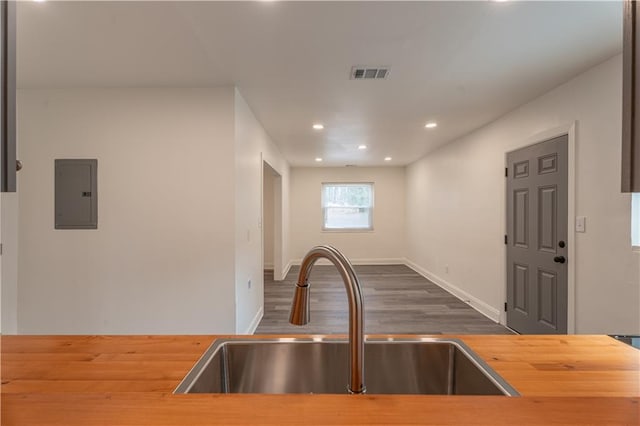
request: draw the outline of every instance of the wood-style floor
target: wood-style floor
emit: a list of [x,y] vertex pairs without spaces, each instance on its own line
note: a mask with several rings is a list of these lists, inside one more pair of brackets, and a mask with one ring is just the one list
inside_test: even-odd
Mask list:
[[[509,330],[487,318],[457,298],[404,265],[368,265],[354,267],[363,288],[365,309],[365,333],[372,334],[512,334]],[[346,334],[348,330],[348,309],[346,293],[341,278],[333,266],[316,265],[312,271],[309,281],[311,285],[311,322],[305,326],[293,326],[287,322],[295,283],[299,268],[293,266],[284,281],[274,281],[272,271],[265,271],[264,282],[265,295],[264,316],[254,334]]]

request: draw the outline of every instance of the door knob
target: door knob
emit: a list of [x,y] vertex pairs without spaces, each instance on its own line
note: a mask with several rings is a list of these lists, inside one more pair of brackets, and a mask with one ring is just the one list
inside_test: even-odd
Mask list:
[[557,256],[553,258],[554,262],[564,264],[566,262],[566,258],[563,256]]

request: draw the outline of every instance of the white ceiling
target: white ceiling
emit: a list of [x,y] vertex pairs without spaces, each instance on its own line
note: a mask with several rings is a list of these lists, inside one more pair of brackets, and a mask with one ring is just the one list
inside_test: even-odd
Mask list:
[[[63,2],[21,2],[18,8],[18,82],[20,87],[199,87],[235,84],[289,162],[295,166],[316,165],[314,157],[324,157],[323,166],[360,165],[403,165],[414,161],[436,147],[460,137],[621,51],[622,3],[618,2]],[[352,65],[391,65],[389,79],[378,81],[356,81],[348,79]],[[439,122],[436,130],[423,128],[430,119]],[[317,121],[326,125],[322,132],[310,128]],[[359,143],[369,146],[364,152],[357,149]],[[383,162],[385,156],[393,157],[392,162]]]

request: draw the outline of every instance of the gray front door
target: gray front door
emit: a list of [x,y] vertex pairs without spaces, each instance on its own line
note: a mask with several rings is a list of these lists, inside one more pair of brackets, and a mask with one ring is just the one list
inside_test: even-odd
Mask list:
[[536,334],[561,334],[567,332],[567,263],[573,260],[567,258],[567,214],[568,204],[567,175],[568,139],[565,135],[524,148],[507,154],[507,326],[521,333]]

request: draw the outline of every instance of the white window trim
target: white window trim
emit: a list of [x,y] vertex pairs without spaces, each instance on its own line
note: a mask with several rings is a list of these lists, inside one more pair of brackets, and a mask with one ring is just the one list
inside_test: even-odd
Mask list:
[[[349,182],[342,181],[338,182],[321,182],[321,194],[320,205],[322,213],[321,216],[321,233],[371,233],[375,231],[374,224],[375,194],[375,187],[374,182]],[[367,185],[371,187],[372,195],[371,205],[369,215],[369,227],[365,228],[325,228],[325,219],[326,209],[324,203],[324,189],[325,185],[335,185],[354,186]]]
[[632,250],[640,252],[640,193],[635,193],[631,194],[631,198],[632,196],[631,205],[631,238]]

